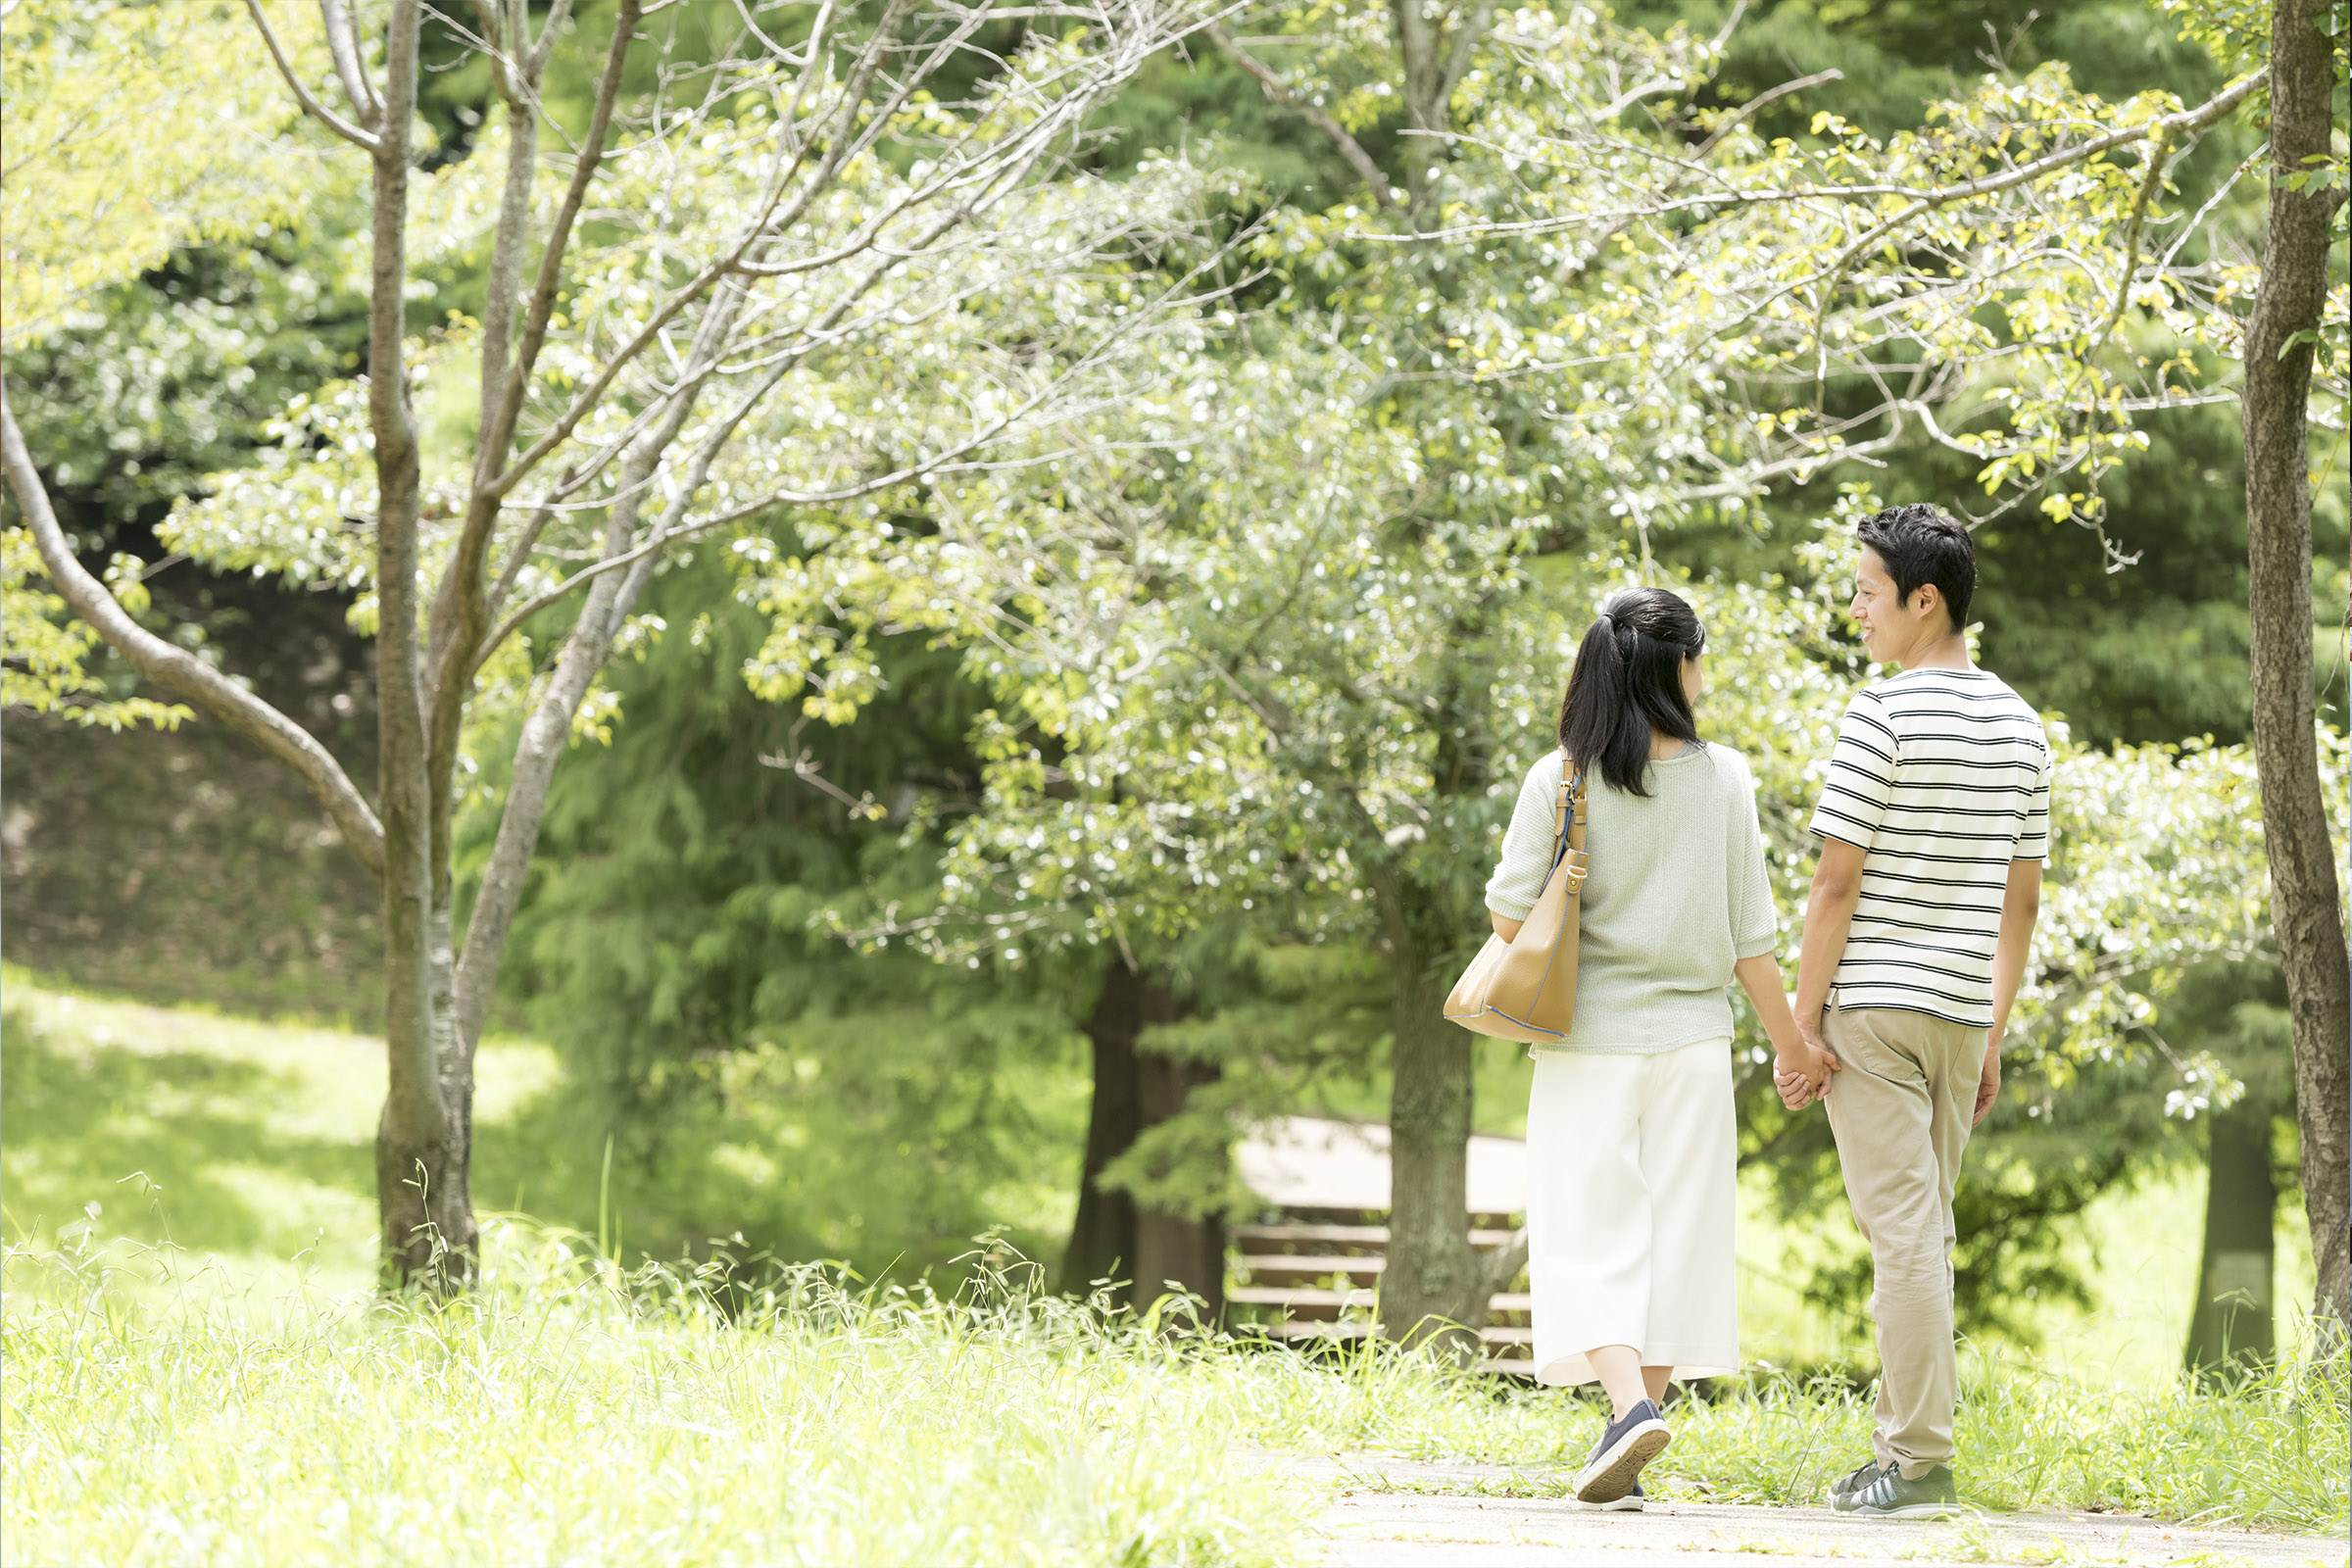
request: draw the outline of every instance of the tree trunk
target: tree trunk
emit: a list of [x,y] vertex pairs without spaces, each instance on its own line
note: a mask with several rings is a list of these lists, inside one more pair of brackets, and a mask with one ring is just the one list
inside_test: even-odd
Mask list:
[[2277,1194],[2271,1161],[2271,1106],[2250,1096],[2209,1118],[2209,1184],[2195,1304],[2183,1359],[2190,1372],[2240,1373],[2268,1362],[2274,1353],[2274,1233]]
[[1413,964],[1400,966],[1394,995],[1390,1245],[1381,1286],[1379,1314],[1383,1334],[1402,1345],[1442,1337],[1458,1355],[1475,1350],[1475,1341],[1449,1325],[1477,1326],[1485,1318],[1484,1274],[1468,1241],[1466,1174],[1473,1106],[1473,1036],[1443,1018],[1446,983]]
[[441,1048],[450,1032],[435,980],[436,934],[431,811],[421,688],[417,592],[420,462],[404,360],[406,261],[405,230],[419,18],[416,0],[400,0],[392,9],[386,32],[387,89],[380,143],[373,156],[371,290],[368,393],[378,495],[376,524],[379,813],[382,819],[388,1089],[379,1122],[376,1166],[384,1268],[387,1284],[447,1291],[471,1279],[477,1240],[466,1178],[466,1152],[444,1095]]
[[[1132,1145],[1141,1128],[1140,1082],[1135,1043],[1142,1026],[1144,988],[1142,976],[1119,959],[1106,968],[1098,1002],[1082,1030],[1090,1039],[1093,1063],[1093,1090],[1076,1215],[1055,1287],[1059,1295],[1087,1297],[1099,1281],[1124,1281],[1127,1267],[1135,1258],[1136,1222],[1134,1199],[1124,1191],[1099,1186],[1102,1171]],[[1113,1287],[1118,1299],[1126,1299],[1124,1287]]]
[[[1168,1291],[1180,1291],[1200,1299],[1202,1324],[1211,1326],[1221,1318],[1224,1304],[1224,1228],[1215,1214],[1198,1220],[1138,1204],[1135,1210],[1134,1302],[1144,1309]],[[1138,1054],[1140,1130],[1159,1125],[1184,1112],[1194,1088],[1215,1081],[1219,1071],[1213,1064],[1183,1060],[1148,1052]]]
[[2263,272],[2245,341],[2242,406],[2250,575],[2252,729],[2272,883],[2273,918],[2290,1002],[2303,1183],[2317,1267],[2314,1315],[2341,1327],[2351,1321],[2352,1164],[2346,1159],[2352,1110],[2352,980],[2315,741],[2311,518],[2307,405],[2315,346],[2297,335],[2317,327],[2327,291],[2330,217],[2339,195],[2321,189],[2290,191],[2280,178],[2328,149],[2332,66],[2321,0],[2278,0],[2272,15],[2272,182]]
[[1100,1179],[1106,1166],[1130,1150],[1140,1134],[1184,1112],[1193,1089],[1217,1077],[1213,1065],[1183,1061],[1138,1049],[1140,1034],[1150,1025],[1173,1021],[1183,1009],[1166,984],[1116,959],[1105,969],[1101,994],[1083,1029],[1092,1043],[1094,1085],[1076,1217],[1055,1285],[1059,1294],[1085,1297],[1101,1282],[1111,1281],[1113,1302],[1142,1309],[1173,1287],[1202,1299],[1208,1322],[1222,1315],[1225,1240],[1222,1223],[1213,1217],[1200,1221],[1142,1205],[1126,1191],[1102,1186]]

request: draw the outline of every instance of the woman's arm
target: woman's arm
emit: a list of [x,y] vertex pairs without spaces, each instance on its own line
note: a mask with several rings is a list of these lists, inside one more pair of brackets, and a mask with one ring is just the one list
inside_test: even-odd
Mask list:
[[1776,1051],[1776,1054],[1786,1059],[1800,1058],[1804,1046],[1788,1000],[1776,957],[1769,953],[1738,960],[1734,973]]
[[1828,1094],[1830,1074],[1839,1065],[1833,1057],[1813,1047],[1799,1031],[1783,986],[1783,978],[1774,955],[1764,954],[1738,960],[1734,972],[1775,1050],[1775,1077],[1785,1104],[1795,1110]]
[[1513,942],[1524,924],[1524,920],[1511,919],[1490,909],[1490,914],[1494,934],[1507,943]]

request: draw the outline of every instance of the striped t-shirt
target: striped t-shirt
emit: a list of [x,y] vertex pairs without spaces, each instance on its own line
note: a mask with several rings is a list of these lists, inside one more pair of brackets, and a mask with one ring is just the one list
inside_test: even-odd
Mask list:
[[2035,711],[1998,678],[1981,669],[1921,668],[1904,672],[1857,694],[1846,710],[1810,831],[1865,850],[1859,898],[1833,986],[1834,1005],[1920,1011],[1971,1027],[1991,1027],[1991,972],[2006,880],[2012,860],[2047,858],[2051,758],[2045,734]]

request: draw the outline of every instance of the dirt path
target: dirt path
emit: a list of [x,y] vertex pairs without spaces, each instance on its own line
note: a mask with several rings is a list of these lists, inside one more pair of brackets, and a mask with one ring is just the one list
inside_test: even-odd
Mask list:
[[1655,1501],[1642,1514],[1592,1512],[1561,1497],[1514,1495],[1550,1480],[1493,1466],[1430,1464],[1367,1457],[1296,1461],[1296,1474],[1329,1491],[1321,1562],[1332,1568],[1713,1568],[1717,1564],[1769,1564],[1776,1568],[1913,1568],[1920,1563],[2062,1565],[2066,1568],[2230,1568],[2242,1564],[2265,1568],[2347,1568],[2347,1544],[2340,1538],[2184,1528],[2131,1516],[2053,1513],[1987,1515],[1944,1525],[1857,1520],[1827,1509]]

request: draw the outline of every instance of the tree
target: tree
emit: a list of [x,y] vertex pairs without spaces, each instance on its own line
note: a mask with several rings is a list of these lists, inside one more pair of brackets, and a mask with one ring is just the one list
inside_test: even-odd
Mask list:
[[2193,970],[2160,1003],[2159,1021],[2166,1039],[2195,1044],[2221,1062],[2237,1089],[2214,1082],[2195,1098],[2190,1114],[2203,1126],[2208,1182],[2202,1241],[2182,1361],[2188,1371],[2237,1378],[2274,1358],[2275,1233],[2281,1176],[2274,1152],[2274,1126],[2292,1113],[2292,1033],[2280,975],[2275,961],[2208,964]]
[[[283,41],[249,0],[265,47],[309,119],[365,155],[370,189],[370,308],[366,376],[296,403],[277,459],[174,516],[166,540],[208,564],[362,585],[375,638],[379,778],[371,801],[309,734],[223,675],[140,627],[72,554],[16,419],[0,405],[8,482],[59,595],[140,673],[252,738],[306,779],[383,892],[389,1086],[376,1150],[386,1273],[447,1289],[471,1275],[476,1240],[468,1188],[472,1058],[558,762],[650,578],[678,544],[739,528],[781,508],[843,508],[978,461],[995,441],[1039,419],[1116,400],[1156,317],[1147,296],[1120,318],[1073,307],[1096,287],[1118,290],[1130,257],[1183,244],[1190,176],[1174,166],[1116,192],[1051,178],[1102,96],[1192,24],[1150,0],[1068,9],[1062,37],[1030,36],[1002,67],[985,66],[991,12],[894,0],[869,21],[825,9],[799,32],[776,6],[755,6],[707,63],[656,65],[652,90],[624,101],[623,86],[646,39],[640,0],[615,0],[585,122],[561,127],[567,152],[541,157],[542,89],[557,50],[590,32],[560,0],[534,25],[529,7],[480,0],[473,18],[504,109],[499,124],[451,168],[418,174],[419,0],[391,0],[381,37],[364,38],[345,0],[320,0],[316,27]],[[478,707],[526,707],[492,846],[460,941],[451,829]],[[468,257],[484,275],[482,314],[414,337],[408,296],[421,258]],[[989,75],[953,102],[936,95],[977,59]],[[158,10],[119,18],[145,49]]]
[[[2324,309],[2330,295],[2329,253],[2346,197],[2343,155],[2332,146],[2332,105],[2345,83],[2343,11],[2315,0],[2278,0],[2271,9],[2271,191],[2261,283],[2245,332],[2242,398],[2250,581],[2253,744],[2259,760],[2274,916],[2293,1024],[2296,1104],[2306,1207],[2318,1268],[2314,1311],[2339,1338],[2352,1323],[2352,985],[2337,869],[2315,745],[2309,408]],[[2341,374],[2344,290],[2334,286],[2332,360]]]

